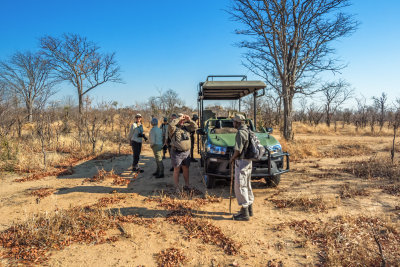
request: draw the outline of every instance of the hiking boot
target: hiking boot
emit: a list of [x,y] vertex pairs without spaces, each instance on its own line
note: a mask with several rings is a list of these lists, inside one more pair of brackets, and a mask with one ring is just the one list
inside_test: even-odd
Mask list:
[[250,217],[249,219],[249,214],[247,206],[246,208],[242,207],[238,214],[233,215],[233,220],[240,221],[249,221]]
[[133,168],[133,170],[131,171],[136,172],[142,173],[145,171],[139,168]]
[[170,171],[174,171],[174,168],[172,167],[171,166]]
[[248,207],[248,212],[250,217],[253,216],[253,208],[251,203]]
[[185,185],[183,188],[184,191],[191,191],[191,188],[190,187]]
[[164,174],[157,174],[155,177],[156,179],[163,178],[164,178]]
[[157,171],[152,174],[154,176],[158,176],[158,172]]

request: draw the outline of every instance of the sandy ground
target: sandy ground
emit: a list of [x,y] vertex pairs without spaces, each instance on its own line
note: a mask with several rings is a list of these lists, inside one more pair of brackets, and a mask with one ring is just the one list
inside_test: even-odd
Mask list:
[[[281,231],[276,229],[280,223],[305,219],[315,221],[324,221],[339,215],[396,216],[395,206],[400,204],[398,197],[383,193],[374,185],[378,181],[360,180],[349,174],[335,172],[328,177],[320,178],[322,173],[340,168],[346,161],[359,159],[363,156],[353,157],[310,159],[291,163],[292,171],[282,176],[280,185],[276,188],[267,188],[262,180],[253,182],[255,196],[254,215],[249,222],[233,222],[229,213],[229,183],[218,183],[215,189],[208,190],[204,187],[202,170],[196,162],[190,168],[190,180],[192,186],[210,195],[221,196],[223,202],[210,204],[200,207],[196,216],[204,218],[222,229],[225,235],[242,244],[239,255],[226,255],[221,248],[211,244],[205,244],[199,239],[184,239],[185,230],[182,226],[169,224],[165,219],[167,211],[152,202],[144,201],[162,190],[169,192],[173,185],[169,159],[164,160],[166,177],[162,179],[156,179],[151,175],[156,165],[150,151],[147,147],[143,152],[140,165],[145,170],[127,186],[113,186],[109,180],[99,183],[82,183],[85,178],[92,177],[101,168],[114,171],[127,178],[132,178],[130,167],[133,156],[121,156],[113,159],[83,162],[74,168],[74,175],[59,177],[47,177],[41,180],[21,183],[14,182],[16,175],[2,175],[0,182],[0,231],[5,230],[13,224],[26,221],[35,214],[73,207],[96,203],[99,198],[113,194],[129,196],[123,201],[108,208],[119,209],[122,214],[137,214],[145,218],[155,218],[155,224],[151,228],[127,223],[126,230],[132,237],[123,238],[116,242],[99,245],[74,244],[60,251],[52,251],[49,266],[156,266],[155,255],[166,248],[174,247],[181,249],[188,259],[187,266],[266,266],[270,261],[282,262],[283,266],[295,266],[314,265],[318,260],[317,255],[318,249],[311,245],[305,247],[297,246],[300,238],[294,231],[288,230]],[[332,205],[326,212],[314,212],[291,209],[278,209],[267,199],[271,197],[283,198],[300,196],[321,197]],[[345,141],[363,143],[380,151],[391,142],[391,138],[370,137],[313,136],[311,137],[331,148],[335,143]],[[367,189],[370,195],[340,200],[339,189],[344,183]],[[37,202],[34,196],[30,195],[31,189],[46,187],[57,189],[54,194]],[[310,136],[299,135],[297,140],[310,140]],[[239,208],[234,198],[232,208],[236,212]],[[0,260],[0,264],[7,265],[7,260]],[[117,230],[112,234],[120,235]]]

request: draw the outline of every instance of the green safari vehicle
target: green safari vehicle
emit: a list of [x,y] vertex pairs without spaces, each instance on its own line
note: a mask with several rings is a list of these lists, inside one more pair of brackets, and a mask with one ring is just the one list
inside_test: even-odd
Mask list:
[[[240,99],[246,95],[253,94],[255,108],[257,98],[265,94],[265,83],[261,81],[248,81],[246,76],[238,75],[218,76],[214,76],[208,76],[206,81],[199,84],[198,107],[200,122],[200,128],[196,131],[199,135],[198,142],[198,151],[201,157],[200,163],[204,170],[205,175],[204,177],[207,188],[213,188],[217,179],[222,179],[227,180],[231,179],[229,158],[233,155],[233,150],[235,143],[235,136],[237,131],[233,126],[233,120],[229,117],[216,117],[210,110],[204,110],[204,100],[239,100],[239,113],[240,111]],[[283,152],[280,143],[272,135],[272,128],[266,128],[256,129],[256,115],[252,120],[247,117],[246,122],[249,129],[253,131],[266,149],[265,155],[259,161],[253,161],[252,179],[264,179],[269,186],[274,187],[279,184],[281,175],[289,171],[289,153]],[[240,78],[240,81],[216,81],[215,78]],[[234,112],[229,115],[233,116]],[[258,91],[262,91],[261,95]]]

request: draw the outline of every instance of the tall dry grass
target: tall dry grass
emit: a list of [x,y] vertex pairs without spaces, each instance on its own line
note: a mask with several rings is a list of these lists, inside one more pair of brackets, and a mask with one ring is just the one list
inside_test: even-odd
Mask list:
[[[101,134],[98,138],[95,153],[92,153],[92,144],[86,140],[87,138],[84,132],[82,139],[83,143],[79,141],[78,131],[76,127],[71,129],[71,133],[63,134],[61,133],[57,134],[54,132],[50,139],[46,139],[44,148],[46,161],[44,161],[44,155],[42,149],[42,144],[40,140],[36,135],[35,130],[35,124],[30,123],[23,126],[21,138],[11,137],[4,138],[0,140],[0,170],[6,171],[25,172],[29,173],[44,170],[52,170],[59,164],[72,158],[84,158],[90,155],[94,156],[98,156],[102,154],[117,154],[120,152],[123,154],[131,153],[131,149],[125,137],[125,132],[119,132],[120,127],[117,125],[114,126],[114,131],[112,131],[110,126],[104,126],[102,130]],[[121,136],[120,140],[118,137],[119,133]],[[60,123],[56,121],[54,124]],[[121,147],[119,142],[121,139]]]
[[281,224],[277,229],[282,229],[288,227],[300,234],[309,242],[319,248],[318,257],[319,262],[318,266],[397,266],[400,261],[400,239],[399,224],[393,222],[386,218],[380,218],[364,216],[357,217],[347,216],[339,216],[324,222],[314,222],[306,220],[289,222]]
[[306,123],[298,122],[293,122],[293,128],[294,134],[303,134],[326,135],[339,135],[362,136],[393,136],[393,129],[389,128],[387,124],[380,130],[378,126],[375,127],[374,132],[371,131],[370,127],[361,128],[357,128],[354,124],[346,124],[343,126],[341,121],[337,123],[336,131],[333,123],[329,128],[326,124],[322,123],[315,125],[311,125]]

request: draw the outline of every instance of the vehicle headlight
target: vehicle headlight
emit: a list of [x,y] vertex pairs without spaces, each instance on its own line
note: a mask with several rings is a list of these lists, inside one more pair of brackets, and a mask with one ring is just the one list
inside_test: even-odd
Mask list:
[[280,144],[275,144],[277,145],[269,146],[267,148],[271,153],[271,154],[279,152],[282,152],[282,148]]
[[214,154],[225,155],[227,151],[227,148],[225,147],[217,146],[212,144],[208,144],[207,147],[207,152]]

